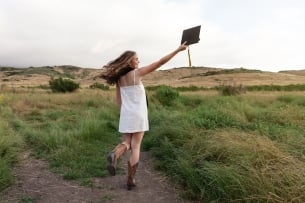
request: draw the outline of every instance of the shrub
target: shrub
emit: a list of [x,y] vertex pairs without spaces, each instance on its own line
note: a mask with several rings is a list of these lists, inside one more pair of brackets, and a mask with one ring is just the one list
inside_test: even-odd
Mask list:
[[79,88],[79,83],[77,83],[72,80],[68,79],[64,79],[60,77],[56,79],[52,78],[51,79],[49,82],[50,88],[51,88],[53,92],[72,92]]
[[109,86],[99,83],[95,82],[94,84],[90,85],[90,88],[93,89],[97,88],[100,89],[105,90],[109,90]]
[[226,96],[239,95],[243,93],[245,93],[245,88],[241,85],[237,86],[233,85],[223,85],[217,88],[219,90],[222,95]]
[[249,91],[304,91],[305,89],[305,84],[292,84],[288,85],[260,85],[248,86],[247,89]]
[[160,102],[162,105],[169,106],[173,104],[177,99],[179,96],[179,95],[178,91],[168,86],[161,86],[157,89],[156,93],[156,97]]
[[40,90],[41,89],[45,89],[46,90],[50,89],[50,86],[46,85],[39,85]]
[[175,88],[179,91],[197,91],[207,89],[207,88],[200,87],[192,85],[191,85],[187,87],[185,86]]

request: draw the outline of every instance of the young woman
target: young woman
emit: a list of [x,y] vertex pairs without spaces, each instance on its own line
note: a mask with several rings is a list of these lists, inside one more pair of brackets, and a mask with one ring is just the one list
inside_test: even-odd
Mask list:
[[178,53],[186,49],[187,47],[185,42],[172,52],[168,54],[152,64],[139,68],[139,60],[135,51],[126,51],[117,58],[104,66],[105,70],[101,77],[106,80],[107,83],[111,85],[116,85],[116,91],[117,103],[120,110],[119,130],[123,135],[123,142],[117,145],[109,154],[107,158],[109,163],[107,167],[110,174],[114,176],[116,172],[117,161],[127,150],[131,149],[131,154],[128,163],[128,168],[127,189],[129,190],[136,186],[135,181],[135,175],[139,162],[141,142],[144,135],[144,132],[149,130],[146,95],[144,87],[141,81],[144,76],[154,71],[174,57]]

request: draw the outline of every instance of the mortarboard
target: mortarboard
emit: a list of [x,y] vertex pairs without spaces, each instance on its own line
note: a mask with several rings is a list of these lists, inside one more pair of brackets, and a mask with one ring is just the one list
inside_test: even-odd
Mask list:
[[[200,39],[199,37],[200,33],[201,25],[187,29],[183,30],[181,42],[182,45],[185,41],[187,46],[193,44],[198,43]],[[188,55],[189,63],[189,67],[192,67],[191,62],[189,46],[188,48]]]
[[198,26],[187,29],[184,30],[182,34],[181,44],[183,44],[186,40],[186,45],[189,45],[194,44],[199,42],[200,38],[199,39],[200,31],[201,26],[200,25]]

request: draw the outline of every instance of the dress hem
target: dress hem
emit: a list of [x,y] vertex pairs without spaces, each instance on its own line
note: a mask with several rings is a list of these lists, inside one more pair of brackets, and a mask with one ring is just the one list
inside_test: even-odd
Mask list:
[[129,131],[119,131],[117,132],[124,133],[133,133],[142,132],[146,132],[150,130],[131,130]]

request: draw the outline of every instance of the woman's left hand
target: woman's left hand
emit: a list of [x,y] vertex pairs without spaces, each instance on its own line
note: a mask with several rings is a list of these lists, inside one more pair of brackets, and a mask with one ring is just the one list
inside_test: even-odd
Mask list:
[[186,49],[186,48],[189,46],[185,44],[188,43],[186,41],[178,47],[178,51],[182,51]]

